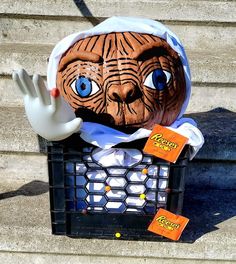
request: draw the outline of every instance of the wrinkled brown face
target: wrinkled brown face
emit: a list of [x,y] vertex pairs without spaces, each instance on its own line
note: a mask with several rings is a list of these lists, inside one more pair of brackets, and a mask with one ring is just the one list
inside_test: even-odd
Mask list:
[[160,124],[166,126],[174,122],[180,111],[185,98],[185,80],[182,65],[178,55],[164,40],[152,35],[129,32],[123,33],[113,33],[96,36],[88,37],[77,42],[62,56],[58,69],[57,82],[57,86],[60,90],[66,101],[74,108],[76,115],[82,117],[84,121],[89,121],[101,123],[112,126],[126,127],[137,127],[152,128],[154,124]]

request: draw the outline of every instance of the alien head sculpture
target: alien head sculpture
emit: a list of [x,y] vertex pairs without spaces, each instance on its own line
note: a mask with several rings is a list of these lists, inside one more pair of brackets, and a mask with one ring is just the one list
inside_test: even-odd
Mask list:
[[[71,105],[77,116],[86,121],[91,121],[119,128],[142,127],[150,129],[156,124],[160,124],[164,126],[170,126],[183,112],[189,96],[189,79],[183,66],[183,61],[186,67],[187,61],[181,44],[166,27],[157,22],[149,20],[118,18],[110,18],[90,31],[78,35],[68,42],[62,50],[59,59],[57,58],[56,78],[55,83],[66,101]],[[156,30],[153,29],[155,24]]]

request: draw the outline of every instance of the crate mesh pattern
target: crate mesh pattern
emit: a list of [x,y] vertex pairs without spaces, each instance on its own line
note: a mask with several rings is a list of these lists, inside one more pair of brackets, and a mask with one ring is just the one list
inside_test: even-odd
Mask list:
[[[142,158],[138,163],[131,166],[121,167],[116,166],[104,167],[93,159],[93,151],[97,148],[79,139],[79,135],[75,135],[67,140],[59,142],[50,142],[48,145],[48,157],[52,230],[54,234],[61,234],[71,236],[80,237],[115,238],[114,233],[121,232],[121,239],[159,239],[158,236],[147,231],[148,224],[150,223],[158,209],[163,208],[169,210],[174,213],[181,213],[183,201],[185,169],[188,161],[187,156],[187,149],[184,149],[179,159],[176,164],[171,164],[155,157],[142,153]],[[142,150],[142,142],[138,148]]]

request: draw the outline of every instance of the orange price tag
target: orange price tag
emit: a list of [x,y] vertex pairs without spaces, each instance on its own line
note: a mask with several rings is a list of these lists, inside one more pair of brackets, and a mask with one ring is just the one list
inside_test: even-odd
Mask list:
[[149,224],[148,230],[159,235],[161,235],[170,239],[175,240],[179,240],[180,237],[189,220],[188,218],[178,215],[176,215],[168,211],[163,209],[159,209],[153,220],[150,225]]
[[143,150],[147,153],[158,157],[167,161],[175,163],[179,156],[183,148],[189,139],[171,130],[159,125],[156,125],[153,130],[146,143]]

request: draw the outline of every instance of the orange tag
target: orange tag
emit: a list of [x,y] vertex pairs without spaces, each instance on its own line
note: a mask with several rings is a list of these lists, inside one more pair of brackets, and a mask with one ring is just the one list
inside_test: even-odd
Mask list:
[[145,153],[151,154],[167,161],[175,163],[179,156],[183,148],[189,139],[171,130],[159,125],[156,125],[153,130],[146,143],[146,144],[143,149]]
[[175,240],[179,240],[180,237],[189,220],[188,218],[178,215],[176,215],[168,211],[163,209],[159,209],[153,220],[150,225],[149,224],[148,230],[159,235],[161,235],[170,239]]

